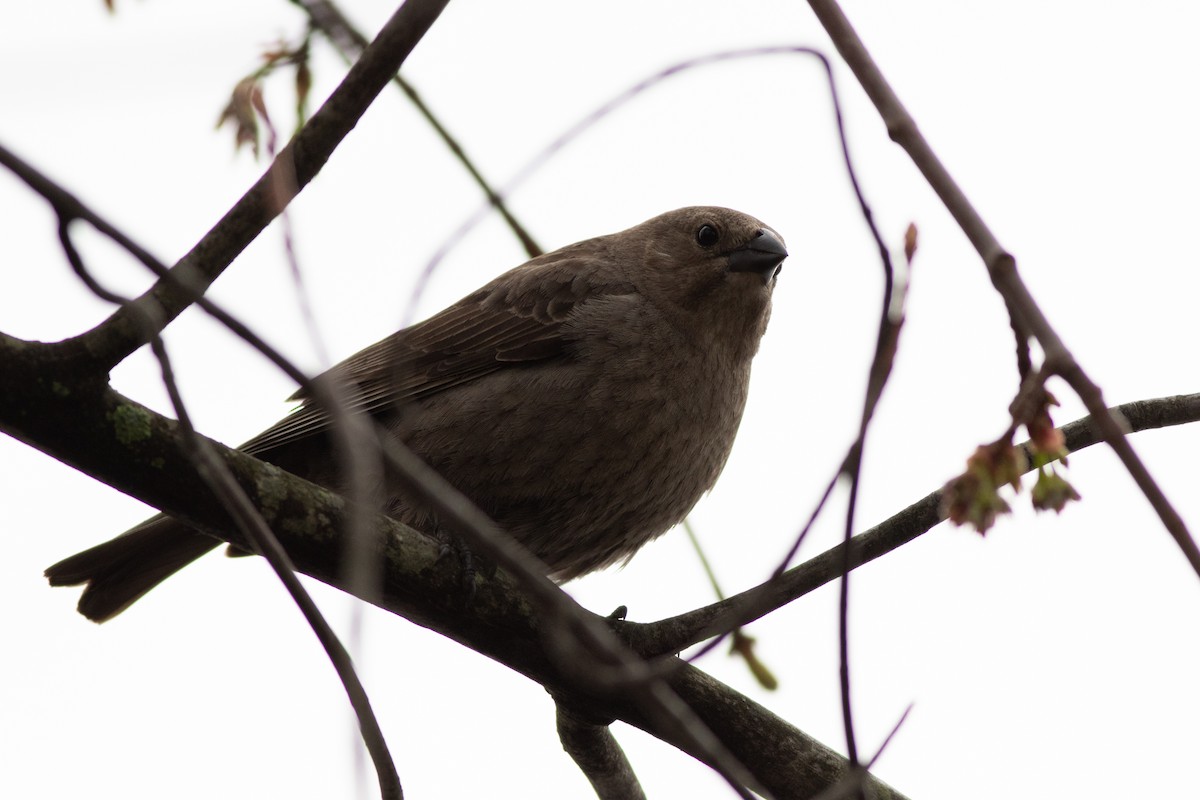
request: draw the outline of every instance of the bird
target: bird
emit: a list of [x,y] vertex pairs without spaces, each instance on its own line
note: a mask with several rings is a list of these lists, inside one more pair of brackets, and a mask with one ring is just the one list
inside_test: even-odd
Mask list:
[[[730,453],[747,399],[751,365],[770,318],[771,298],[787,251],[781,234],[748,214],[721,207],[695,206],[667,212],[621,232],[588,239],[534,258],[503,274],[445,309],[354,354],[321,376],[336,381],[348,409],[368,415],[417,454],[544,563],[549,576],[560,583],[629,560],[638,549],[676,525],[714,485]],[[115,538],[62,560],[44,571],[52,586],[85,584],[77,610],[97,623],[116,616],[176,571],[221,544],[219,540],[160,513]],[[330,434],[332,415],[304,388],[290,398],[301,405],[239,449],[334,491],[348,492]],[[380,493],[386,514],[427,534],[442,528],[436,517],[384,477]]]

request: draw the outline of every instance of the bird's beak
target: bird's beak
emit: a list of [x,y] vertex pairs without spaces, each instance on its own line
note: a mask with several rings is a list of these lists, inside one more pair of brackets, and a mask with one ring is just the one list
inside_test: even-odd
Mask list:
[[761,276],[764,283],[768,282],[777,274],[779,266],[788,254],[783,242],[776,234],[767,230],[760,230],[757,236],[749,242],[729,253],[728,270],[732,272],[754,272]]

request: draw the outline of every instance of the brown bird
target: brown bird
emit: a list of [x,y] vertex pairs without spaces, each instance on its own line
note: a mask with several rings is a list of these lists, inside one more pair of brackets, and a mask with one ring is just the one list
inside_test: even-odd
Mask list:
[[[746,400],[751,363],[769,319],[771,294],[787,250],[778,234],[753,217],[721,207],[688,207],[664,214],[625,231],[580,242],[528,261],[437,314],[355,354],[332,369],[354,409],[374,416],[546,564],[549,574],[561,582],[629,559],[638,549],[680,521],[715,482],[728,457]],[[112,540],[65,559],[45,571],[52,585],[86,584],[78,611],[98,623],[115,616],[175,571],[217,546],[219,541],[160,514]],[[329,436],[331,417],[303,391],[299,408],[240,449],[333,490],[344,490]],[[398,487],[384,486],[389,515],[420,530],[434,531],[438,520],[405,499]]]

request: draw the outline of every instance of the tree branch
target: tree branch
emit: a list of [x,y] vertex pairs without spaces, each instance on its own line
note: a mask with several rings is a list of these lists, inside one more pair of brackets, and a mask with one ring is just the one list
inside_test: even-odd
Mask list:
[[[755,620],[840,577],[846,565],[854,569],[906,544],[931,529],[945,518],[942,508],[942,493],[940,489],[927,495],[885,521],[851,539],[848,546],[840,544],[777,577],[729,598],[683,614],[651,623],[620,623],[621,633],[636,651],[645,655],[672,653]],[[1131,433],[1200,421],[1200,393],[1129,402],[1105,411],[1105,418],[1123,418]],[[1106,441],[1102,425],[1094,416],[1087,416],[1062,427],[1067,449],[1072,453]],[[1033,463],[1027,443],[1023,443],[1027,466]]]
[[158,281],[147,293],[122,307],[94,329],[64,343],[82,359],[108,370],[146,342],[191,304],[284,208],[310,182],[447,5],[449,0],[407,0],[394,14],[335,91],[281,152],[261,178],[170,271],[171,279]]

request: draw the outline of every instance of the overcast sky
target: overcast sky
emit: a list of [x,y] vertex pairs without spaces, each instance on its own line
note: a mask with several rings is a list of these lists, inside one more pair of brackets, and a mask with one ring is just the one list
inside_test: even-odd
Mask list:
[[[1200,727],[1200,585],[1112,454],[1096,447],[1072,457],[1068,474],[1085,499],[1056,518],[1020,510],[984,538],[945,525],[853,575],[851,659],[860,750],[872,753],[909,703],[916,706],[875,772],[914,799],[1180,795],[1192,787]],[[936,150],[1018,263],[1037,300],[1111,403],[1196,391],[1200,151],[1198,9],[1183,3],[853,1],[844,8]],[[370,798],[375,777],[355,778],[360,748],[343,691],[310,631],[264,563],[211,556],[182,572],[114,622],[97,627],[74,613],[77,590],[47,588],[42,569],[143,519],[150,509],[17,442],[0,437],[0,507],[9,549],[0,566],[6,640],[0,685],[0,797]],[[787,547],[852,439],[874,335],[881,271],[841,167],[824,79],[811,58],[775,56],[705,67],[662,84],[595,126],[519,188],[512,206],[545,248],[621,229],[676,206],[719,203],[753,214],[781,232],[790,246],[738,442],[724,475],[692,517],[727,591],[762,581]],[[57,179],[167,262],[180,257],[256,179],[262,167],[213,126],[230,90],[274,40],[299,34],[303,20],[285,0],[119,3],[115,17],[93,3],[16,3],[0,30],[0,141]],[[612,95],[677,60],[738,47],[797,44],[833,49],[803,2],[453,2],[404,71],[497,184],[510,179],[553,138]],[[860,529],[880,521],[955,475],[975,446],[1002,433],[1016,378],[1010,330],[983,267],[844,69],[837,68],[853,153],[883,234],[897,247],[910,220],[921,232],[901,350],[869,444],[859,507]],[[397,329],[420,269],[480,203],[479,193],[398,92],[387,90],[291,209],[291,225],[324,350],[335,361]],[[556,741],[550,698],[527,679],[392,615],[365,607],[357,661],[410,797],[589,797],[590,788]],[[836,589],[828,586],[749,628],[782,687],[772,694],[757,687],[742,663],[716,651],[699,665],[831,746],[845,751],[837,689]],[[46,204],[0,171],[0,331],[50,341],[86,330],[110,313],[70,275]],[[194,421],[205,434],[235,445],[285,414],[289,380],[197,312],[171,325],[167,338]],[[632,620],[650,621],[711,602],[710,589],[685,537],[673,531],[628,565],[567,585],[584,605],[602,614],[627,603]],[[277,223],[262,234],[214,287],[214,296],[309,370],[328,366],[303,326]],[[517,241],[491,217],[453,248],[422,300],[423,316],[524,260]],[[650,797],[730,797],[710,770],[637,731],[615,726]],[[1134,444],[1193,530],[1200,529],[1196,426],[1136,436]],[[149,279],[111,245],[80,231],[88,263],[108,284],[133,293]],[[169,408],[150,357],[140,352],[112,374],[116,389],[163,412]],[[349,632],[354,604],[335,590],[308,582],[336,628]],[[845,495],[839,495],[801,558],[814,556],[839,538]],[[342,76],[341,60],[317,45],[315,98],[324,98]],[[388,2],[347,0],[343,7],[369,33],[392,12]],[[265,86],[278,125],[290,130],[290,75]],[[1060,382],[1061,423],[1082,415],[1080,404]]]

